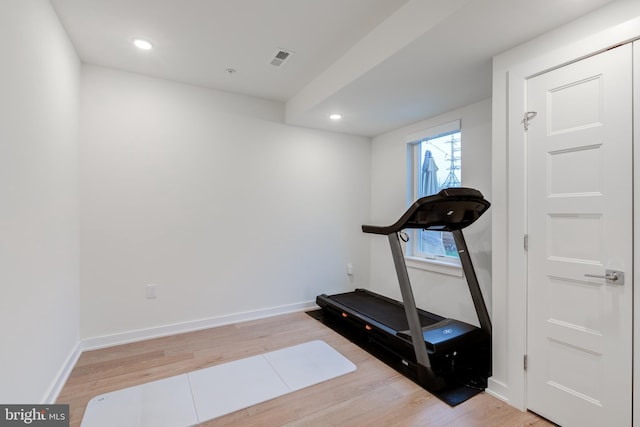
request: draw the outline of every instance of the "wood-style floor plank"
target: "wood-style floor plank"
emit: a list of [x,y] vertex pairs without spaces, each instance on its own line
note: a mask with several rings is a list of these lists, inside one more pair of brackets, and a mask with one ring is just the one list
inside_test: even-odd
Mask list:
[[495,426],[550,426],[551,424],[532,413],[519,411],[485,393],[478,395],[466,402],[452,408],[327,327],[303,313],[295,313],[269,318],[86,352],[81,355],[58,399],[58,403],[70,403],[70,427],[79,427],[88,402],[95,396],[120,389],[149,382],[315,340],[323,340],[358,366],[356,371],[331,380],[233,413],[201,424],[203,426],[306,426]]

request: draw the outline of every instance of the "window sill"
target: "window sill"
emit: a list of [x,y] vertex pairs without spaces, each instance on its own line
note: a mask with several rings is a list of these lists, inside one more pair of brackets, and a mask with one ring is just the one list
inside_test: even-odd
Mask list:
[[463,277],[463,271],[461,265],[437,260],[407,256],[405,258],[405,262],[408,268],[412,268],[459,277]]

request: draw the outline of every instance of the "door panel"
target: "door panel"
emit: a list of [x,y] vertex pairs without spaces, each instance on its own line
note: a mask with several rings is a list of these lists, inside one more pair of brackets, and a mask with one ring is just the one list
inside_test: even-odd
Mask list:
[[[528,273],[527,402],[530,409],[564,426],[631,425],[632,337],[632,78],[631,45],[625,45],[530,79],[527,86],[527,109],[539,113],[530,123],[527,133]],[[585,274],[604,275],[606,268],[625,272],[625,284],[610,283],[604,278],[585,277]]]

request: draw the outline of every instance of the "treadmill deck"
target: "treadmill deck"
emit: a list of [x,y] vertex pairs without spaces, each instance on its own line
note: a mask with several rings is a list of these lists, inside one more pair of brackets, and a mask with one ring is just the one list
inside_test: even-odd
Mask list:
[[[357,289],[353,292],[349,292],[330,296],[330,299],[339,303],[360,314],[386,326],[390,329],[397,331],[404,331],[409,329],[409,327],[403,305],[398,302],[362,289]],[[445,320],[445,318],[419,309],[419,315],[421,326],[424,327],[430,326],[440,321]]]

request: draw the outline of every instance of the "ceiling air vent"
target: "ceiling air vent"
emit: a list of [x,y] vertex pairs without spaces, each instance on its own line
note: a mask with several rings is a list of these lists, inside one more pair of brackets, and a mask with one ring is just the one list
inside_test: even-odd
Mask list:
[[277,49],[274,53],[274,54],[270,61],[270,64],[279,67],[283,65],[289,59],[293,52],[292,51],[288,51],[281,49]]

